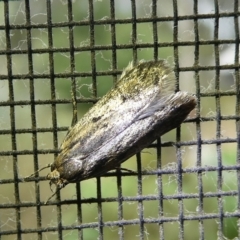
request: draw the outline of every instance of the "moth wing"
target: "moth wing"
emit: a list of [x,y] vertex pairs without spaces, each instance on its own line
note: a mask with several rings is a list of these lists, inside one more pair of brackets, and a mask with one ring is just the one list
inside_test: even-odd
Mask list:
[[136,117],[135,121],[141,120],[148,117],[152,116],[156,111],[161,111],[166,105],[166,101],[167,103],[168,95],[167,97],[157,98],[156,97],[153,101],[152,100],[149,104],[147,108],[143,109],[144,110],[140,112]]

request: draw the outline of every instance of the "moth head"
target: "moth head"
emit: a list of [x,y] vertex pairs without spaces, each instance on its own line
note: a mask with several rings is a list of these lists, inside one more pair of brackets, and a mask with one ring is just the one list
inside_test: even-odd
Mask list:
[[[60,177],[60,175],[59,171],[55,168],[54,167],[52,163],[51,168],[51,172],[47,174],[47,179],[51,181],[49,182],[50,188],[53,193],[47,200],[45,203],[46,204],[52,197],[56,195],[57,191],[58,192],[68,184],[68,181]],[[56,190],[54,191],[53,192],[52,187],[53,183],[56,187]]]
[[53,170],[47,175],[47,179],[51,181],[49,183],[51,188],[52,184],[56,185],[57,188],[60,189],[66,186],[67,184],[67,180],[66,180],[62,178],[60,178],[60,173],[55,169]]
[[25,180],[33,176],[37,173],[47,168],[51,168],[51,172],[48,174],[46,178],[51,181],[49,182],[52,193],[53,191],[51,186],[54,184],[56,187],[56,189],[53,194],[49,197],[45,203],[46,204],[54,195],[68,184],[68,181],[60,177],[60,175],[59,171],[55,168],[54,164],[48,164],[48,165],[40,169],[29,176],[25,178]]

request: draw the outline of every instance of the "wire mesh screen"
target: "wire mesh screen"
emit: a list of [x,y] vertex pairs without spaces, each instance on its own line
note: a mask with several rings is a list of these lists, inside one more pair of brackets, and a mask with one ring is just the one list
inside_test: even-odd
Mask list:
[[[239,209],[240,203],[239,194],[240,184],[239,161],[239,100],[239,0],[226,1],[222,0],[178,0],[166,1],[162,0],[86,1],[0,1],[0,180],[0,239],[132,239],[240,239]],[[176,76],[176,91],[181,90],[196,94],[197,106],[182,125],[164,135],[142,151],[125,162],[120,166],[133,171],[114,170],[100,177],[68,185],[45,204],[46,200],[52,195],[46,176],[50,170],[44,170],[24,181],[26,177],[48,164],[53,162],[58,153],[58,149],[71,124],[72,118],[72,94],[77,100],[78,119],[104,95],[113,87],[124,68],[132,61],[135,63],[142,59],[149,60],[166,59],[173,68]]]

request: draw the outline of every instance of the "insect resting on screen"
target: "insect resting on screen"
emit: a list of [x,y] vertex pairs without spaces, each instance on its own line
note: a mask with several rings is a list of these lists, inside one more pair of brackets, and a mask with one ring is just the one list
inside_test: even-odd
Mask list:
[[180,91],[175,93],[175,80],[174,73],[165,61],[159,60],[157,61],[141,61],[134,67],[132,63],[124,70],[120,78],[114,88],[98,101],[68,132],[60,147],[58,156],[52,164],[47,167],[51,167],[51,171],[47,176],[51,184],[55,184],[57,188],[56,192],[51,196],[48,200],[58,191],[68,184],[99,176],[117,167],[123,162],[150,144],[158,137],[174,128],[178,127],[196,106],[196,97],[192,94]]

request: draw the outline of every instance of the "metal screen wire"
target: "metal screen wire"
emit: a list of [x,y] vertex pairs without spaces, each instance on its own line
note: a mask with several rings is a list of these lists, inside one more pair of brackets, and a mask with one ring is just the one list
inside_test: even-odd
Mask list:
[[[0,239],[127,239],[131,240],[136,239],[240,239],[239,205],[240,174],[239,169],[239,100],[239,2],[235,0],[230,1],[218,0],[158,0],[152,0],[53,1],[5,1],[0,2]],[[134,172],[115,170],[100,177],[68,185],[45,205],[44,202],[53,194],[46,178],[49,168],[24,181],[26,177],[48,164],[53,162],[58,153],[58,149],[71,124],[73,107],[71,92],[77,100],[78,119],[114,86],[122,71],[131,61],[135,63],[142,59],[147,60],[166,59],[173,68],[176,76],[176,91],[181,90],[196,94],[198,104],[182,125],[159,138],[148,147],[122,164],[121,167],[129,169]]]

